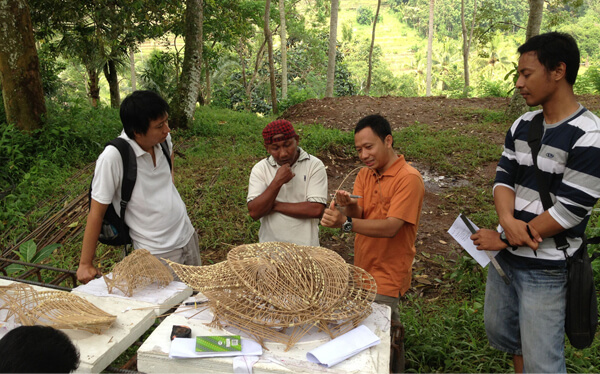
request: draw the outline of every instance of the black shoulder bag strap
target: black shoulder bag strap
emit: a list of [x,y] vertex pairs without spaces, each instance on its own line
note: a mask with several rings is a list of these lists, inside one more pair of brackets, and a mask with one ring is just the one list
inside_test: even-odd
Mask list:
[[[553,206],[549,191],[549,181],[544,176],[542,172],[537,165],[537,157],[541,146],[541,142],[543,135],[543,113],[541,112],[532,119],[530,126],[527,143],[531,149],[533,163],[538,184],[538,190],[544,209],[547,210]],[[565,231],[553,236],[558,249],[563,251],[566,257],[566,251],[569,246]]]
[[120,217],[124,223],[124,218],[127,205],[131,198],[132,192],[136,182],[137,174],[137,165],[135,153],[132,148],[124,138],[116,138],[109,142],[108,144],[115,146],[119,151],[121,155],[123,166],[123,178],[121,190]]
[[166,139],[164,142],[160,143],[161,148],[163,152],[167,159],[168,164],[170,169],[172,170],[172,166],[171,159],[170,151]]

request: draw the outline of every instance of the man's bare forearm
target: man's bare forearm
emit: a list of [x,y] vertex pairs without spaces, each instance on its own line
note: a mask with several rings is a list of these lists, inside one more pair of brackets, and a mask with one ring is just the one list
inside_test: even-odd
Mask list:
[[362,218],[362,213],[363,209],[357,204],[351,204],[344,207],[344,211],[346,215],[351,217],[354,218]]
[[389,217],[385,219],[359,219],[353,220],[353,227],[352,231],[367,236],[372,237],[389,238],[394,237],[405,223],[404,221],[397,218]]
[[264,216],[269,214],[273,208],[274,203],[277,196],[282,185],[271,183],[263,193],[251,201],[247,203],[249,214],[254,220],[258,220]]
[[286,215],[291,217],[303,219],[314,218],[321,218],[326,205],[320,203],[314,202],[299,202],[297,203],[279,202],[276,201],[273,206],[272,210]]

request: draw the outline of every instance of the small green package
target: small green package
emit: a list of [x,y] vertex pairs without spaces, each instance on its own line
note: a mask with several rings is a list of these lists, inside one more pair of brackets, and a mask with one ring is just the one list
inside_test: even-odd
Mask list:
[[223,336],[196,336],[196,352],[230,352],[241,351],[242,347],[241,344],[241,339],[239,335],[227,335]]

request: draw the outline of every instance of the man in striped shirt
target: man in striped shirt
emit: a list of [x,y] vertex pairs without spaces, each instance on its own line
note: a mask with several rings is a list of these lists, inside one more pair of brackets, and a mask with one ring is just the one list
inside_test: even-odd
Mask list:
[[[541,105],[541,110],[526,113],[514,122],[506,136],[503,154],[498,164],[493,193],[502,232],[483,229],[470,237],[479,250],[501,250],[496,259],[511,280],[507,286],[492,266],[488,271],[484,317],[490,346],[513,355],[515,372],[566,372],[564,349],[566,294],[567,277],[565,255],[572,255],[579,247],[592,209],[600,195],[600,119],[577,102],[573,89],[580,62],[579,51],[575,40],[567,34],[552,32],[532,37],[517,50],[520,54],[516,87],[530,107]],[[529,129],[533,119],[539,113],[543,114],[544,132],[536,163],[547,181],[553,206],[545,211],[541,201],[530,147],[527,142]],[[569,245],[565,253],[558,249],[553,236],[565,232]]]

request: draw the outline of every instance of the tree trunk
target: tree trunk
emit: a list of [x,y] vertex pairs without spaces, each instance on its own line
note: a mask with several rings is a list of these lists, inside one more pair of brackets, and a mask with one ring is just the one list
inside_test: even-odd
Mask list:
[[538,35],[540,31],[542,21],[543,13],[544,0],[529,0],[529,4],[530,8],[528,21],[526,33],[526,40],[528,40],[532,37]]
[[190,122],[192,121],[200,89],[202,79],[201,74],[202,55],[203,17],[203,4],[202,0],[186,0],[185,23],[185,50],[181,76],[177,87],[177,91],[171,104],[170,123],[172,128],[188,128]]
[[114,60],[108,60],[106,64],[103,67],[103,71],[106,79],[109,85],[111,108],[120,108],[120,95],[118,79],[118,75],[116,69],[116,65]]
[[372,55],[374,46],[376,26],[380,9],[381,4],[381,0],[378,0],[376,11],[373,22],[372,34],[372,38],[369,52],[368,63],[368,74],[365,92],[367,96],[369,95],[372,77]]
[[468,33],[465,20],[465,0],[461,0],[461,22],[462,28],[463,46],[462,51],[463,55],[464,83],[463,94],[466,98],[469,92],[470,83],[469,60],[469,56],[472,39],[477,7],[477,0],[474,0],[474,5],[471,25],[470,28],[470,32]]
[[208,61],[205,61],[205,74],[206,88],[205,101],[204,105],[210,105],[211,97],[211,85],[210,72],[209,65]]
[[99,96],[100,89],[99,82],[99,72],[95,68],[91,67],[85,67],[88,75],[88,94],[92,107],[97,108],[99,104],[100,97]]
[[242,72],[242,84],[245,90],[247,89],[246,67],[246,60],[244,54],[244,48],[243,41],[241,38],[236,49],[237,52],[240,60],[240,64]]
[[337,38],[338,14],[339,4],[339,0],[331,0],[330,30],[329,40],[328,59],[326,90],[325,97],[333,97],[334,89],[335,77],[335,73]]
[[286,27],[285,4],[285,0],[279,0],[280,21],[280,25],[281,53],[281,95],[283,100],[287,99],[288,84],[287,73],[287,42]]
[[246,64],[244,56],[243,47],[242,41],[241,40],[238,48],[238,52],[242,69],[242,79],[243,85],[245,89],[247,99],[247,103],[244,104],[244,109],[249,110],[252,103],[252,92],[254,88],[254,82],[258,74],[259,68],[261,65],[264,54],[264,50],[267,40],[265,39],[262,43],[257,52],[255,61],[254,68],[252,75],[248,79],[248,75],[246,72]]
[[45,102],[39,68],[39,62],[33,34],[29,8],[25,0],[5,0],[0,2],[0,56],[0,79],[7,122],[15,125],[22,130],[31,131],[42,127],[42,118],[46,111]]
[[426,84],[426,96],[431,96],[432,74],[432,52],[433,34],[434,26],[433,28],[434,20],[434,0],[430,0],[429,13],[429,21],[428,38],[427,61]]
[[273,48],[272,37],[269,26],[270,17],[270,0],[266,0],[264,22],[264,31],[265,39],[267,42],[270,84],[271,92],[272,113],[276,114],[278,113],[277,106],[277,97],[276,90],[274,69],[273,52]]
[[[532,37],[538,35],[540,30],[542,21],[544,0],[529,0],[530,9],[526,33],[526,41]],[[506,112],[507,116],[512,119],[512,118],[516,119],[527,110],[527,105],[524,98],[515,90],[512,97]]]
[[130,76],[132,92],[137,90],[136,89],[136,80],[135,61],[135,57],[134,48],[132,45],[129,49],[130,57],[130,72],[131,76]]

